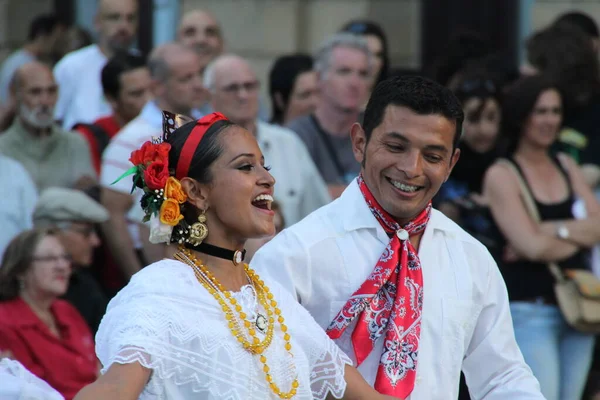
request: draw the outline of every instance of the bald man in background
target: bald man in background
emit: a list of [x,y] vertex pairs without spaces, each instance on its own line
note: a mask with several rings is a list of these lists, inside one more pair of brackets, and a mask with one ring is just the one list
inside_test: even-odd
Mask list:
[[61,122],[64,129],[70,129],[77,123],[92,123],[99,118],[113,113],[110,106],[104,97],[101,82],[101,71],[104,66],[118,51],[129,49],[133,44],[137,34],[138,22],[138,6],[136,0],[100,0],[94,23],[98,36],[98,44],[93,44],[68,54],[56,65],[54,72],[60,90],[54,117]]
[[[183,15],[177,30],[177,41],[184,46],[196,52],[199,57],[202,71],[206,68],[207,65],[217,57],[222,54],[224,46],[224,40],[220,25],[212,13],[206,11],[197,9],[188,12]],[[202,96],[202,100],[199,106],[191,111],[191,116],[197,119],[212,112],[210,104],[210,93],[205,90]]]
[[210,13],[206,11],[197,9],[184,14],[180,22],[177,32],[177,39],[179,43],[196,51],[200,58],[200,61],[203,69],[213,60],[222,53],[224,46],[224,41],[220,25],[214,16]]
[[128,160],[132,151],[140,148],[143,143],[162,134],[162,110],[190,116],[192,109],[198,107],[203,95],[201,62],[196,52],[178,43],[169,43],[158,47],[151,53],[148,64],[152,80],[152,91],[155,99],[148,102],[138,117],[127,124],[113,139],[106,149],[103,155],[101,173],[102,203],[109,211],[111,218],[101,226],[110,251],[119,267],[120,279],[112,279],[110,283],[104,283],[114,290],[119,290],[133,274],[147,264],[163,257],[163,247],[150,244],[148,240],[149,234],[147,226],[142,223],[143,214],[139,204],[142,194],[141,190],[131,195],[131,179],[124,179],[112,185],[121,174],[132,166]]
[[211,103],[214,110],[222,113],[233,122],[241,126],[254,134],[263,153],[266,163],[272,167],[271,174],[276,178],[275,198],[281,206],[286,226],[296,223],[313,211],[331,201],[327,187],[316,167],[304,143],[294,132],[286,128],[260,121],[258,117],[259,109],[259,80],[254,70],[247,60],[236,55],[228,54],[217,57],[206,69],[204,75],[204,85],[211,93]]
[[20,66],[15,73],[11,85],[11,93],[16,103],[16,118],[12,124],[0,137],[0,153],[19,162],[30,175],[38,191],[51,186],[87,188],[96,181],[87,143],[80,135],[62,129],[54,123],[53,114],[57,97],[57,85],[49,67],[41,62],[35,61]]

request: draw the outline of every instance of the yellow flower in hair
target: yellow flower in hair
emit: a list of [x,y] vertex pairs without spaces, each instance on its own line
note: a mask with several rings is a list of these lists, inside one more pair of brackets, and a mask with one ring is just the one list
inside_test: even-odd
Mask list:
[[183,219],[183,215],[181,213],[179,205],[177,201],[173,199],[168,198],[164,200],[160,208],[160,222],[167,225],[175,226]]
[[169,177],[167,180],[164,191],[164,194],[167,199],[172,199],[176,201],[180,204],[186,203],[187,197],[182,188],[180,181],[173,177]]

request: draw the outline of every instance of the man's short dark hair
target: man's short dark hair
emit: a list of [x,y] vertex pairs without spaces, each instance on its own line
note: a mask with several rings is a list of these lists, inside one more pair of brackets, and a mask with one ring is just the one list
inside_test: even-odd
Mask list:
[[579,29],[588,36],[592,38],[600,38],[599,28],[594,19],[590,16],[584,13],[577,11],[572,11],[559,16],[554,23],[554,25],[568,25]]
[[103,68],[101,74],[101,80],[104,94],[112,98],[117,98],[121,90],[121,75],[132,70],[144,67],[146,66],[146,59],[141,55],[132,51],[128,52],[119,52],[113,56]]
[[52,14],[45,14],[36,17],[31,23],[29,29],[28,36],[28,40],[31,41],[41,36],[51,34],[58,26],[65,25],[59,18]]
[[419,76],[408,75],[392,77],[381,82],[376,86],[372,93],[366,108],[363,119],[363,127],[368,142],[374,129],[382,123],[386,109],[389,105],[405,107],[420,115],[426,115],[439,114],[455,123],[456,129],[453,144],[453,148],[457,147],[461,134],[464,115],[462,107],[456,96],[447,88],[429,79]]

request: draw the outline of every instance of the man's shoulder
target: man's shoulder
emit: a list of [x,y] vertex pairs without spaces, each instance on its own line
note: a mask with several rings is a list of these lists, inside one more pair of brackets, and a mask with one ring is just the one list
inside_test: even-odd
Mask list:
[[288,123],[285,127],[296,133],[301,134],[311,133],[317,131],[313,121],[313,117],[310,115],[306,115],[297,118]]
[[0,168],[6,175],[14,179],[25,174],[29,179],[29,175],[27,171],[20,162],[14,159],[9,156],[2,154],[0,149]]
[[141,138],[147,138],[147,140],[151,140],[152,136],[156,136],[159,134],[153,126],[141,116],[138,116],[124,126],[114,136],[111,142],[122,140],[126,141],[137,140],[141,140]]
[[94,44],[87,46],[82,48],[71,52],[66,55],[57,63],[55,67],[55,71],[68,70],[72,68],[77,68],[84,67],[91,59],[95,58],[99,52],[98,46]]
[[441,230],[447,238],[459,241],[469,256],[474,257],[478,259],[483,258],[487,259],[492,257],[491,256],[486,246],[466,231],[455,222],[449,218],[440,211],[436,209],[432,209],[432,216],[430,222],[434,224],[433,228]]
[[82,147],[80,146],[86,147],[88,146],[87,142],[83,136],[77,132],[70,130],[66,130],[58,125],[54,125],[53,129],[57,135],[58,134],[63,145],[75,147]]
[[258,123],[259,140],[268,140],[275,141],[279,143],[291,145],[295,146],[298,145],[303,145],[303,143],[295,132],[289,128],[282,126],[260,121]]
[[298,222],[285,229],[278,235],[273,240],[280,238],[283,240],[294,240],[301,244],[303,247],[308,248],[312,247],[323,241],[328,240],[334,237],[338,237],[344,233],[343,226],[340,222],[344,220],[338,203],[340,199],[336,199],[330,203],[323,206],[314,211]]

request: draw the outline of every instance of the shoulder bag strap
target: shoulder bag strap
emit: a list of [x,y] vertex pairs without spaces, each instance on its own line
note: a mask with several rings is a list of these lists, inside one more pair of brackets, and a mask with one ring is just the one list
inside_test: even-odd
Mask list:
[[[528,212],[534,221],[538,223],[541,222],[540,216],[532,194],[524,180],[522,175],[512,160],[504,159],[500,159],[498,162],[510,169],[517,178],[521,193],[522,199]],[[561,282],[566,279],[557,264],[553,262],[549,262],[548,267],[551,273],[557,281]]]

